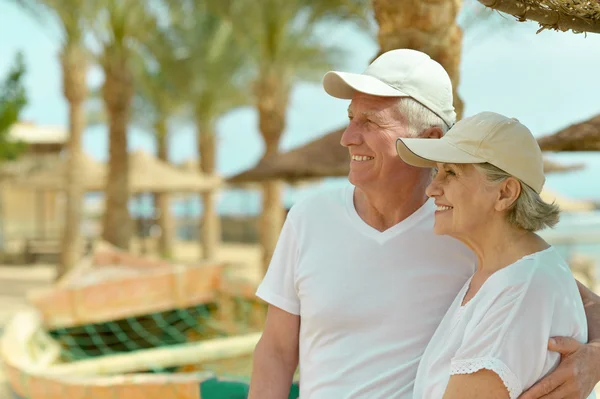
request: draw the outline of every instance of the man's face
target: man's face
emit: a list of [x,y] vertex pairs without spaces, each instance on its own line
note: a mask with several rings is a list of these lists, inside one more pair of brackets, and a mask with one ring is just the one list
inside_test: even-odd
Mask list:
[[398,109],[398,98],[380,97],[372,96],[360,93],[355,93],[348,109],[349,124],[342,137],[341,144],[348,148],[351,156],[349,180],[354,185],[360,187],[371,186],[378,183],[384,183],[401,175],[403,170],[410,167],[399,158],[396,151],[396,139],[400,137],[408,137],[408,132],[405,125],[404,119]]

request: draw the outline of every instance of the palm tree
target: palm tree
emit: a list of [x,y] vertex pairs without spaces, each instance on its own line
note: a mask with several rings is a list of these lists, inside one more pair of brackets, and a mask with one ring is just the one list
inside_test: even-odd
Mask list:
[[[453,85],[454,103],[458,121],[462,116],[464,105],[462,100],[458,94],[458,88],[460,77],[459,70],[462,47],[462,39],[463,33],[457,21],[457,17],[463,6],[463,0],[371,0],[377,22],[379,26],[378,41],[380,48],[380,53],[399,48],[409,48],[422,51],[441,64],[449,74]],[[489,17],[490,13],[480,14],[470,20],[472,25]]]
[[[161,59],[157,64],[151,67],[148,61],[138,56],[133,69],[136,83],[136,92],[133,102],[133,117],[136,123],[153,133],[156,140],[158,159],[168,163],[168,144],[169,136],[168,122],[181,106],[173,86],[172,77],[177,71],[173,69],[169,70],[167,62]],[[168,193],[155,193],[154,198],[155,206],[158,210],[158,222],[161,232],[158,244],[159,253],[163,256],[168,258],[172,256],[174,237],[174,226],[169,204],[170,199]],[[156,43],[151,47],[155,47]]]
[[[232,34],[232,28],[230,24],[210,11],[205,2],[183,0],[173,10],[171,27],[176,51],[179,55],[176,66],[179,85],[177,92],[187,100],[196,128],[200,172],[210,176],[216,172],[216,123],[219,118],[233,109],[250,103],[249,93],[243,72],[245,64],[244,56]],[[203,217],[202,229],[200,237],[203,250],[201,255],[205,259],[215,259],[221,235],[220,221],[216,206],[216,193],[212,191],[202,193]]]
[[82,143],[82,137],[86,124],[85,120],[84,105],[88,95],[86,80],[89,62],[89,55],[84,43],[87,19],[93,15],[93,2],[78,0],[19,0],[19,4],[34,12],[39,17],[39,6],[54,15],[59,23],[63,41],[60,57],[62,72],[63,93],[69,104],[69,138],[67,147],[68,159],[65,218],[60,259],[57,272],[57,277],[61,276],[76,264],[80,256],[81,244],[80,228],[81,222],[83,191],[79,165],[83,156]]
[[109,165],[107,186],[105,191],[106,199],[106,208],[103,224],[103,239],[120,248],[128,249],[132,232],[130,216],[128,211],[129,189],[128,173],[129,167],[127,148],[127,130],[130,119],[132,101],[134,94],[134,79],[130,60],[136,52],[142,50],[147,43],[151,43],[155,35],[159,31],[157,22],[152,10],[152,2],[133,0],[106,0],[98,16],[95,32],[102,49],[99,59],[106,79],[102,88],[102,96],[109,120]]
[[[323,45],[314,34],[315,27],[324,21],[349,20],[366,22],[367,1],[357,0],[264,0],[259,8],[253,0],[215,0],[214,6],[231,21],[235,33],[243,48],[247,50],[249,63],[254,73],[252,86],[255,105],[259,116],[259,129],[265,144],[264,158],[269,157],[278,152],[281,137],[286,126],[286,113],[291,89],[294,83],[301,80],[316,81],[340,59],[340,52],[333,48]],[[281,182],[274,181],[263,183],[263,210],[260,229],[263,252],[263,268],[267,268],[273,253],[284,218],[281,195]]]

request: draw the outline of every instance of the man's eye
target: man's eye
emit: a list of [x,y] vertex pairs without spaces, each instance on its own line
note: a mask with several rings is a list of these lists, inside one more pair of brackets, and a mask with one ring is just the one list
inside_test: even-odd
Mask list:
[[457,175],[451,170],[445,170],[445,173],[449,175],[453,175],[451,176]]

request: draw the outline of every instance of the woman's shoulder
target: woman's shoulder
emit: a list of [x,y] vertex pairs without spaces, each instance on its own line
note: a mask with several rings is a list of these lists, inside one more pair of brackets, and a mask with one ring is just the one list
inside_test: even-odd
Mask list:
[[487,302],[503,299],[505,301],[522,301],[526,295],[528,302],[540,300],[546,301],[567,296],[578,295],[576,283],[567,263],[552,246],[544,250],[525,256],[514,263],[498,271],[490,276],[482,288],[482,297],[486,297]]

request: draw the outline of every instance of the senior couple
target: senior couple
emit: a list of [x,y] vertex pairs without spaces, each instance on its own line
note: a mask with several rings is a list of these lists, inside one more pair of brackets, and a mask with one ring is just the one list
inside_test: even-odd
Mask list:
[[455,123],[451,82],[445,70],[424,53],[403,48],[382,54],[361,74],[328,72],[323,79],[324,90],[334,97],[351,100],[348,108],[349,124],[340,141],[350,152],[349,186],[339,189],[326,190],[295,204],[287,215],[272,262],[256,294],[270,305],[263,333],[255,351],[249,399],[286,399],[298,364],[301,399],[374,399],[587,398],[600,378],[600,299],[575,280],[563,258],[535,232],[558,223],[558,206],[544,202],[539,195],[545,182],[541,150],[530,131],[516,119],[486,111]]

